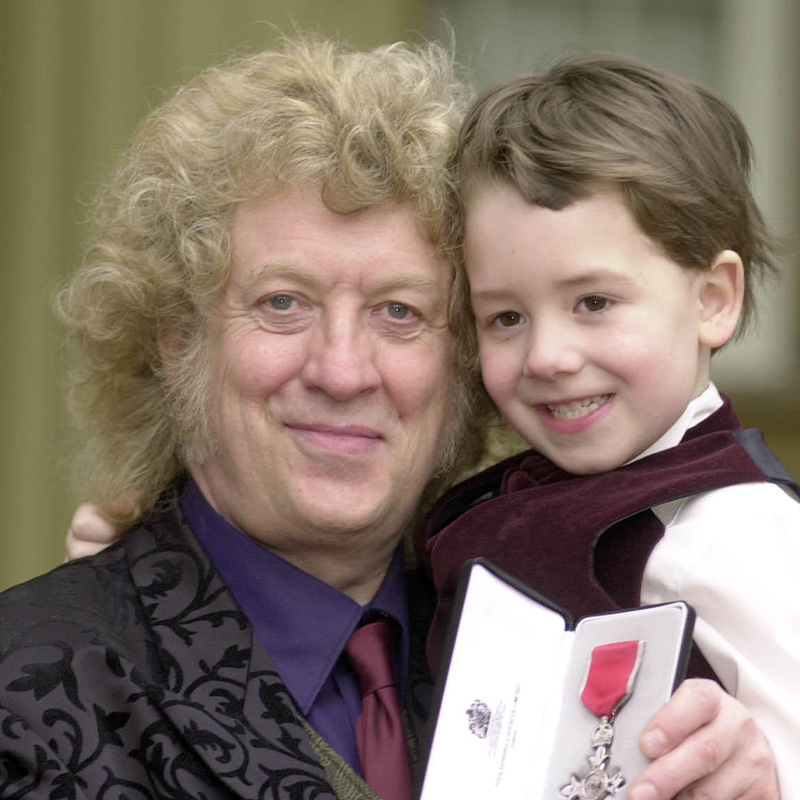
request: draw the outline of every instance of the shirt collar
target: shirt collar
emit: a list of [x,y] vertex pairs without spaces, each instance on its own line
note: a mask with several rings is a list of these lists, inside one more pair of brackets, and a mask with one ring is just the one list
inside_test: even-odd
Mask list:
[[644,451],[626,463],[632,463],[642,458],[678,445],[682,440],[688,430],[708,417],[723,405],[723,400],[713,383],[709,383],[708,388],[702,393],[691,401],[683,413],[678,419],[663,435]]
[[229,524],[211,508],[194,481],[189,476],[181,500],[181,506],[197,538],[209,556],[253,628],[257,638],[268,653],[302,713],[306,715],[341,654],[348,639],[367,610],[374,609],[390,615],[399,623],[402,633],[395,669],[399,676],[407,675],[409,627],[402,559],[402,547],[398,547],[388,572],[376,595],[368,605],[363,607],[343,593],[294,566]]

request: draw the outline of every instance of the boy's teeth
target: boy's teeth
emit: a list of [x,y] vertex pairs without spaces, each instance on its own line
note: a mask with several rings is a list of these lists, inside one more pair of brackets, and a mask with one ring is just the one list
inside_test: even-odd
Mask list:
[[586,398],[581,400],[559,405],[548,405],[547,407],[551,414],[554,418],[566,420],[575,419],[585,416],[591,413],[602,406],[608,399],[610,395],[599,395],[590,398]]

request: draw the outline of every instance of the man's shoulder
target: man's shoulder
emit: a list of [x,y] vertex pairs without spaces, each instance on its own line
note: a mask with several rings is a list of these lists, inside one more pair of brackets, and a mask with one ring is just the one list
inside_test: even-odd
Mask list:
[[27,607],[37,608],[57,606],[73,596],[90,595],[95,591],[105,575],[111,580],[123,573],[125,564],[124,549],[120,541],[94,555],[64,563],[45,573],[10,588],[0,593],[0,605],[4,612],[12,613],[16,608],[23,610]]
[[140,648],[142,638],[147,636],[146,614],[133,572],[136,559],[159,550],[168,561],[170,549],[168,542],[175,540],[174,549],[180,549],[180,540],[170,536],[169,531],[174,528],[171,515],[161,516],[136,525],[123,535],[122,540],[94,555],[60,565],[51,571],[11,588],[0,594],[0,661],[12,651],[49,641],[66,642],[72,647],[117,639],[127,647]]
[[36,643],[55,639],[76,644],[94,639],[103,631],[113,635],[114,631],[136,624],[141,615],[134,586],[130,580],[124,546],[116,544],[96,555],[64,564],[47,573],[12,588],[0,594],[0,660],[11,651]]

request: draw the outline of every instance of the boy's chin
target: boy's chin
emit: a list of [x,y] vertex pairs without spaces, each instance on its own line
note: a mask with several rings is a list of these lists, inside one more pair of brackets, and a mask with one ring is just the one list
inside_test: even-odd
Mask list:
[[544,453],[550,460],[561,469],[571,474],[588,476],[612,471],[622,467],[637,455],[622,454],[610,456],[606,454],[601,456],[596,454],[582,456],[576,455],[550,454]]

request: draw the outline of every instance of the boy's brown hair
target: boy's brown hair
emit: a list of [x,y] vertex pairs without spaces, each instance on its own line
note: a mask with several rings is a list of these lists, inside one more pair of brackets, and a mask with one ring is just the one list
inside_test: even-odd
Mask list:
[[706,269],[721,250],[732,249],[741,256],[745,270],[745,297],[736,335],[741,334],[754,315],[752,285],[774,271],[775,241],[767,229],[749,187],[753,147],[739,116],[724,100],[704,86],[613,53],[585,53],[563,60],[547,72],[512,78],[486,91],[468,113],[460,133],[459,160],[463,176],[460,200],[467,210],[471,192],[487,181],[501,181],[514,187],[530,202],[556,211],[591,193],[598,184],[617,186],[642,230],[662,247],[670,258],[687,269]]

